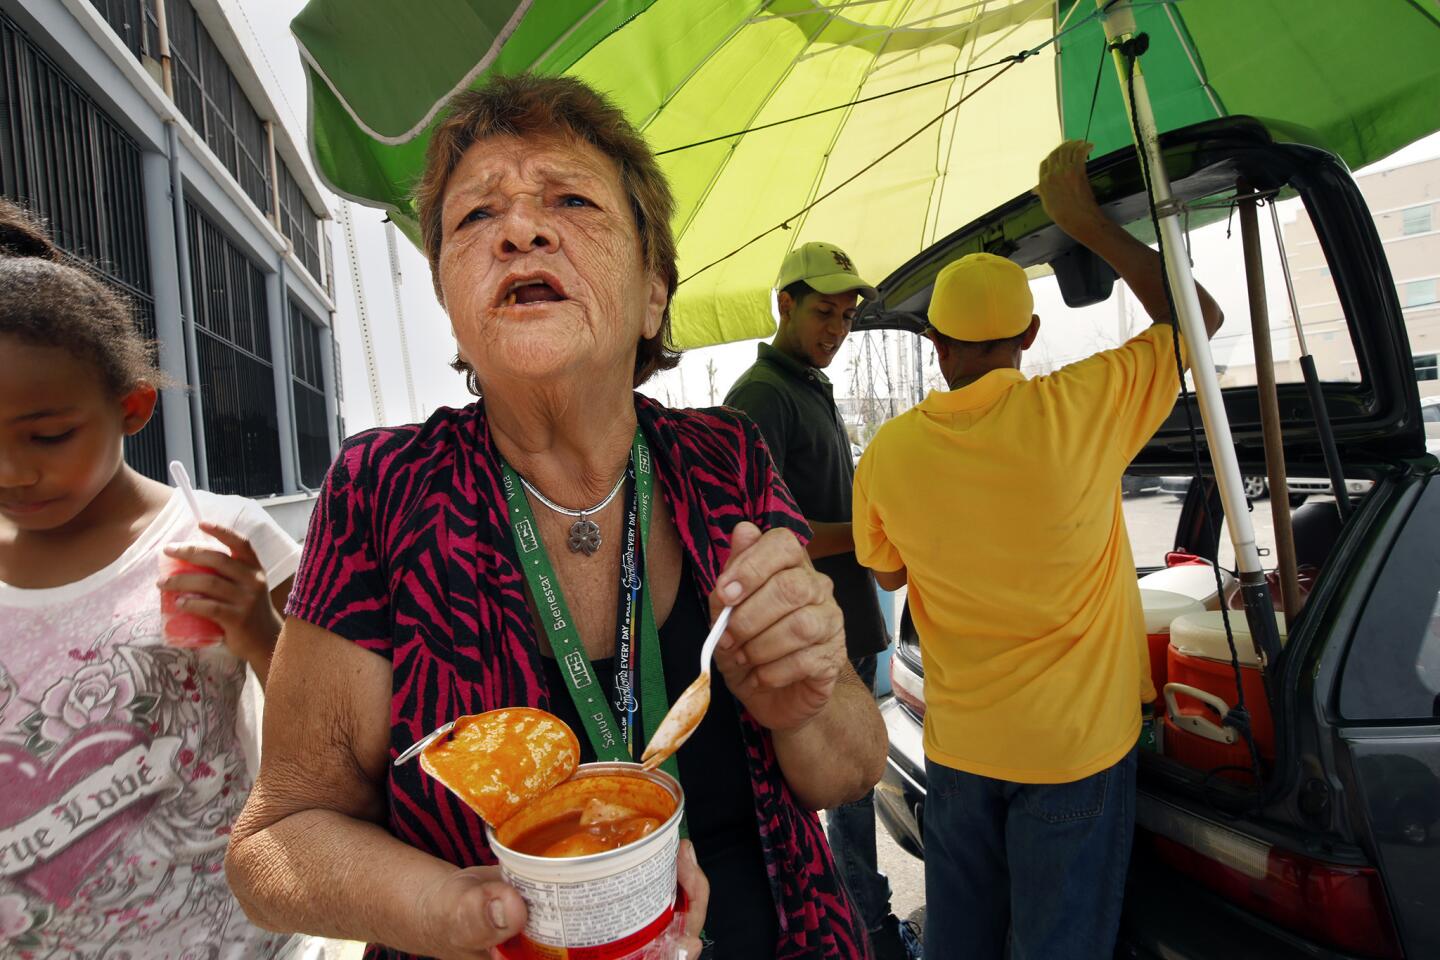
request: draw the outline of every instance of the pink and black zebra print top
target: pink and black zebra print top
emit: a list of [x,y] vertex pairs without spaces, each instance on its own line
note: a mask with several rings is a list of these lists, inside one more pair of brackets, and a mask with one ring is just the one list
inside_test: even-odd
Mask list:
[[[431,730],[454,717],[518,704],[548,709],[550,698],[502,494],[499,462],[481,402],[460,410],[442,408],[423,424],[373,430],[347,439],[322,488],[286,612],[388,658],[392,664],[391,747],[394,756]],[[730,532],[740,520],[793,529],[805,539],[810,534],[752,422],[732,410],[674,411],[636,394],[636,411],[656,461],[658,481],[700,589],[710,593],[729,555]],[[778,765],[768,733],[742,711],[741,725],[753,788],[756,820],[780,924],[775,957],[860,959],[869,955],[865,933],[837,873],[817,815],[796,803]],[[414,764],[389,769],[388,824],[395,836],[448,862],[463,866],[494,863],[479,818]],[[366,959],[404,955],[372,945]]]

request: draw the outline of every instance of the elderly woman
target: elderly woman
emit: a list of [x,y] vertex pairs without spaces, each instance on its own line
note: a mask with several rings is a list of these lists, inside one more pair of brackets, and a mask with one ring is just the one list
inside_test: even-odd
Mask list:
[[[700,644],[715,614],[733,604],[706,718],[677,756],[694,853],[712,891],[704,927],[721,957],[864,957],[869,951],[814,812],[859,797],[880,778],[886,746],[882,719],[846,661],[842,622],[827,579],[812,570],[801,542],[809,534],[752,424],[732,411],[669,411],[632,390],[678,358],[667,349],[668,308],[677,280],[669,188],[642,139],[617,109],[578,80],[515,77],[457,96],[434,134],[418,196],[425,249],[477,403],[462,410],[441,409],[422,425],[374,430],[348,440],[321,493],[270,679],[262,768],[226,860],[232,886],[251,918],[265,927],[371,941],[370,956],[481,957],[524,927],[526,905],[501,879],[478,818],[414,763],[392,768],[391,758],[456,715],[526,704],[555,712],[577,729],[585,759],[640,756],[647,732],[696,675]],[[570,616],[570,630],[554,630],[550,583],[517,562],[515,527],[537,530]],[[584,663],[611,703],[599,723],[582,721],[570,665]],[[703,903],[705,881],[682,854],[681,882]]]

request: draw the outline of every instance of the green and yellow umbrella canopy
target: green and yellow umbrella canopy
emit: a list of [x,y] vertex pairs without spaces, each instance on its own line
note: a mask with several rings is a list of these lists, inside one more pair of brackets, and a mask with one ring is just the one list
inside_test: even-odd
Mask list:
[[[448,97],[496,72],[570,73],[608,93],[647,135],[675,189],[682,285],[673,310],[676,344],[691,347],[769,335],[773,327],[767,300],[781,261],[792,245],[822,239],[842,246],[873,283],[932,242],[1033,185],[1039,159],[1063,137],[1089,137],[1103,154],[1129,143],[1128,126],[1092,0],[313,0],[292,23],[310,79],[310,142],[319,173],[340,195],[386,210],[414,238],[416,217],[408,195],[422,168],[428,134]],[[1440,4],[1427,0],[1135,0],[1136,19],[1151,41],[1143,63],[1161,131],[1229,115],[1254,115],[1280,131],[1325,147],[1356,168],[1440,128]]]

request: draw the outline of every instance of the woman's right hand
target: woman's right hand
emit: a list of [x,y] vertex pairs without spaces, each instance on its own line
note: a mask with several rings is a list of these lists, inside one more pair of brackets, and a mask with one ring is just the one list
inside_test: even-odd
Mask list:
[[445,951],[438,955],[439,960],[493,960],[493,948],[507,941],[523,930],[527,916],[526,905],[515,888],[504,882],[498,866],[484,866],[456,870],[422,896],[430,942],[446,945]]

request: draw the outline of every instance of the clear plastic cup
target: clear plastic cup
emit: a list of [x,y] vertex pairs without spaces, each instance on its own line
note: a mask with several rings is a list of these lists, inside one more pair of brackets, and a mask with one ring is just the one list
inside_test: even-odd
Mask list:
[[[213,620],[178,609],[178,603],[181,598],[194,595],[168,590],[161,590],[162,635],[166,645],[179,648],[194,649],[212,646],[223,641],[224,637],[223,629]],[[160,575],[162,579],[185,573],[200,573],[215,574],[214,570],[162,553],[159,559]],[[223,551],[224,547],[213,541],[193,544]]]

